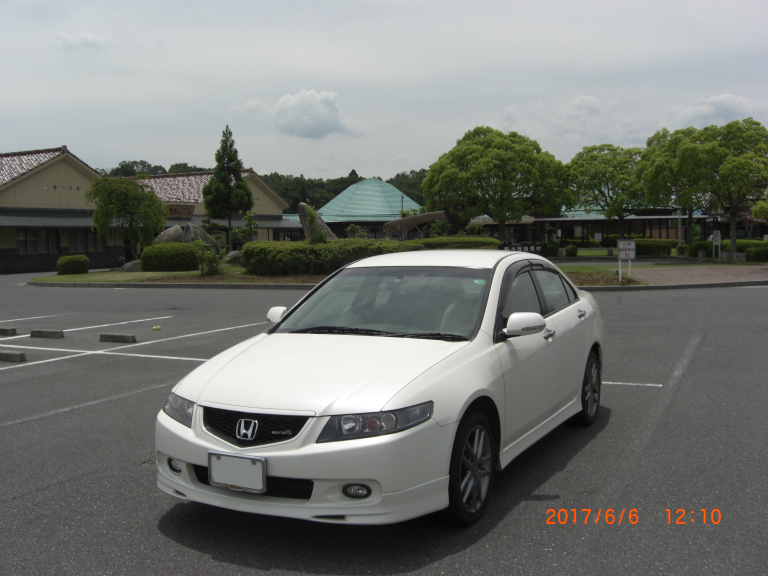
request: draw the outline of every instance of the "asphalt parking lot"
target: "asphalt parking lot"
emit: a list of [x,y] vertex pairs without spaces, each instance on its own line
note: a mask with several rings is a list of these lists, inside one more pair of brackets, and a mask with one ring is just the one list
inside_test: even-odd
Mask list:
[[[766,394],[768,286],[596,293],[606,322],[603,405],[598,423],[590,429],[565,425],[531,448],[498,476],[491,510],[479,524],[460,531],[429,517],[382,528],[334,526],[243,514],[175,500],[156,489],[153,450],[154,419],[173,385],[201,362],[268,327],[263,317],[272,305],[291,305],[304,293],[288,290],[42,288],[23,285],[28,275],[0,276],[0,328],[17,328],[17,336],[0,336],[0,350],[25,353],[26,363],[0,362],[0,486],[0,572],[7,574],[378,574],[759,574],[768,563],[765,512],[768,494]],[[137,343],[99,342],[101,333],[133,334]],[[31,330],[62,330],[64,338],[30,338]],[[259,366],[253,367],[254,382],[259,382]]]

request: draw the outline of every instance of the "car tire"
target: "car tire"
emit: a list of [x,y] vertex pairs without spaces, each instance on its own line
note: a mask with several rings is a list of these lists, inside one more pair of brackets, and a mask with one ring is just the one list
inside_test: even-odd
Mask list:
[[601,388],[601,368],[598,356],[595,351],[591,351],[587,361],[582,385],[581,396],[582,409],[578,416],[578,420],[581,424],[586,426],[591,425],[596,421],[600,406]]
[[485,512],[492,485],[496,462],[496,444],[492,428],[487,418],[483,414],[475,412],[466,415],[460,422],[455,439],[451,458],[449,474],[449,507],[445,510],[448,521],[461,526],[468,526],[478,521]]

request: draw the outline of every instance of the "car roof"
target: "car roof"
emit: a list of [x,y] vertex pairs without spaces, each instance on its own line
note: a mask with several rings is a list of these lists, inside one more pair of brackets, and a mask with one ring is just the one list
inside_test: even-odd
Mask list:
[[509,258],[513,261],[524,260],[546,260],[534,253],[497,250],[467,250],[425,250],[384,254],[363,259],[350,264],[347,268],[406,266],[419,266],[483,268],[494,268],[498,262],[505,258]]

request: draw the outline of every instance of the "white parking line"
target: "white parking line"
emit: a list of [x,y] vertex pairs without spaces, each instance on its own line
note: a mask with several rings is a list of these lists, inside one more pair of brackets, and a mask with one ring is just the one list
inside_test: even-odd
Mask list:
[[636,383],[620,382],[605,382],[605,381],[601,383],[604,385],[612,385],[629,386],[652,387],[663,387],[663,384]]
[[24,321],[28,320],[45,318],[56,317],[60,316],[76,314],[77,313],[66,313],[50,315],[41,316],[24,318],[5,320],[0,320],[0,322],[9,322]]
[[12,421],[4,422],[0,423],[0,427],[4,427],[27,422],[51,416],[70,411],[124,398],[165,387],[171,388],[174,384],[162,384],[154,386],[120,394],[80,404],[62,408],[52,411]]
[[104,350],[96,351],[85,351],[68,349],[33,347],[14,345],[4,345],[5,348],[12,348],[30,350],[38,350],[70,353],[70,355],[61,357],[37,361],[15,364],[11,366],[0,368],[0,371],[22,368],[42,364],[60,361],[78,357],[96,355],[109,355],[132,356],[138,358],[149,358],[203,362],[208,359],[150,355],[120,353],[115,351],[140,346],[205,335],[225,331],[233,330],[267,324],[267,322],[260,322],[249,324],[212,330],[196,333],[177,336],[161,339],[115,347]]

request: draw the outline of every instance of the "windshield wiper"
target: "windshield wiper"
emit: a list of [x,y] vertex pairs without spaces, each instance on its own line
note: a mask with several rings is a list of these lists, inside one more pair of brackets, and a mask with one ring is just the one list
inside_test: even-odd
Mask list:
[[421,333],[410,333],[394,334],[393,337],[424,339],[430,339],[450,341],[469,341],[468,337],[456,334],[436,332],[423,332]]
[[375,336],[376,335],[382,335],[389,336],[393,334],[392,332],[371,329],[337,326],[314,326],[307,328],[292,330],[291,333],[302,333],[325,334],[344,334],[367,335]]

